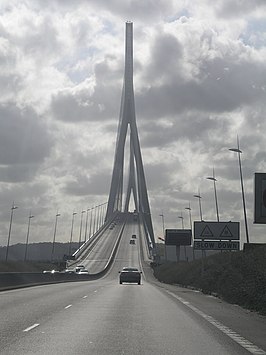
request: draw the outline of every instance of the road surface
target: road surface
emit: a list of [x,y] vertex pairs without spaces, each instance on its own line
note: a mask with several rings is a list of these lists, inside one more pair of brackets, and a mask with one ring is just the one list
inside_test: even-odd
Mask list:
[[[111,355],[156,354],[160,355],[187,354],[191,355],[266,354],[266,319],[233,305],[229,305],[216,298],[204,295],[199,292],[175,286],[161,284],[155,280],[147,263],[141,261],[139,231],[136,225],[128,223],[124,232],[114,265],[104,278],[94,281],[47,285],[0,292],[0,335],[0,354],[8,355],[21,354],[48,355],[61,354],[68,355],[88,354]],[[118,272],[124,266],[138,266],[143,272],[142,284],[118,284]],[[133,233],[137,235],[136,245],[128,244]]]

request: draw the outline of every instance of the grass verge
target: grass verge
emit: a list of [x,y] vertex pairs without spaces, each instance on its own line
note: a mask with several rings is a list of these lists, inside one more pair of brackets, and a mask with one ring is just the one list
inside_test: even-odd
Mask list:
[[220,253],[207,257],[202,260],[196,260],[192,262],[167,263],[154,267],[154,275],[159,281],[170,284],[181,284],[179,285],[194,287],[207,294],[215,294],[219,297],[230,303],[237,304],[247,309],[258,312],[263,315],[266,315],[266,248],[259,248],[246,252],[228,252]]

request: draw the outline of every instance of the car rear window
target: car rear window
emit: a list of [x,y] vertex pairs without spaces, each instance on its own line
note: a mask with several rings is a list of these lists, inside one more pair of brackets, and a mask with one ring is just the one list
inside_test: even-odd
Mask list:
[[138,271],[138,269],[136,268],[123,268],[123,271]]

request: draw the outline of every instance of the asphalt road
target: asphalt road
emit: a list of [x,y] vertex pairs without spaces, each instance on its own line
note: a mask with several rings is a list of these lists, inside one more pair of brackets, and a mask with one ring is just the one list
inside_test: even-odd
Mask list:
[[[65,354],[97,354],[102,355],[137,354],[152,355],[193,354],[198,355],[205,354],[266,354],[266,318],[243,310],[239,307],[227,304],[213,297],[209,297],[195,291],[157,283],[147,263],[141,261],[139,249],[140,237],[136,226],[129,223],[125,228],[115,263],[109,273],[102,280],[41,286],[2,292],[0,294],[0,354],[10,355],[17,354]],[[124,266],[139,266],[143,271],[142,285],[128,284],[118,285],[118,271]],[[132,234],[137,234],[136,245],[128,244]]]

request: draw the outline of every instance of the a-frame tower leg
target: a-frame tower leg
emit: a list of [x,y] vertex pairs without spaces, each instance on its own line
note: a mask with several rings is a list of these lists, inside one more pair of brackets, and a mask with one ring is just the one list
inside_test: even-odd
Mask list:
[[126,29],[125,58],[125,65],[124,82],[121,102],[119,126],[117,138],[115,157],[111,185],[106,216],[107,221],[116,211],[122,211],[123,180],[125,144],[128,125],[130,128],[130,151],[129,174],[129,178],[126,195],[124,211],[128,211],[131,192],[133,193],[135,208],[139,213],[147,234],[148,234],[149,246],[151,249],[155,248],[155,243],[151,217],[146,183],[142,159],[136,122],[133,81],[133,22],[126,22]]

